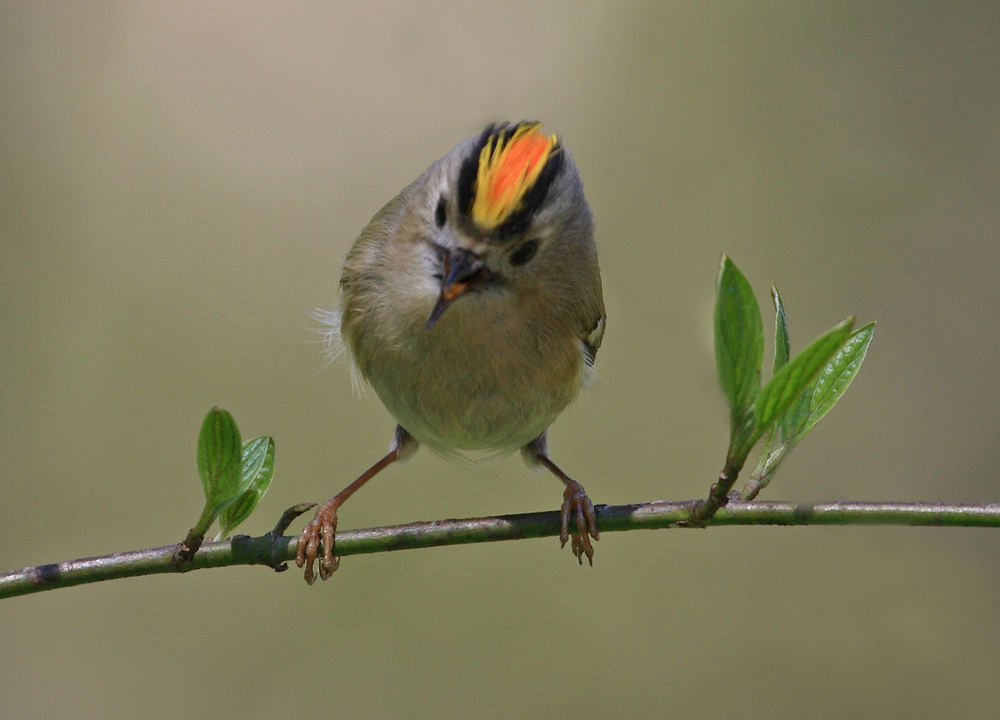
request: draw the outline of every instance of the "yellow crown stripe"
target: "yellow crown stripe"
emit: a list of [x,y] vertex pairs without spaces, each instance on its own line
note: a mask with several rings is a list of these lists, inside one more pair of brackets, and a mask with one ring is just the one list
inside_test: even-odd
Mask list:
[[472,218],[480,226],[487,229],[497,227],[517,208],[525,194],[534,184],[558,142],[556,135],[546,136],[541,132],[539,123],[517,125],[508,138],[506,129],[492,135],[480,152],[474,201],[472,207]]

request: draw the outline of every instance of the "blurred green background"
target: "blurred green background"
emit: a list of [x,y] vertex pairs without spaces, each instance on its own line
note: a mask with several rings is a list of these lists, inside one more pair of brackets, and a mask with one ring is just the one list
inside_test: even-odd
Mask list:
[[[728,419],[714,378],[710,321],[717,258],[727,251],[755,284],[769,325],[768,283],[782,288],[796,348],[850,313],[880,324],[868,361],[848,395],[784,466],[765,499],[999,501],[1000,248],[1000,7],[995,3],[394,3],[5,3],[0,11],[0,569],[179,541],[201,510],[193,444],[204,412],[217,403],[233,412],[245,435],[270,434],[277,440],[277,479],[245,532],[263,533],[286,505],[328,497],[383,453],[393,424],[372,393],[357,399],[343,364],[323,371],[307,310],[333,304],[340,260],[375,210],[456,142],[494,119],[540,118],[573,149],[595,213],[609,319],[596,385],[552,427],[552,455],[602,503],[691,498],[704,493],[722,464]],[[0,605],[0,694],[4,717],[556,717],[562,715],[737,717],[993,717],[1000,662],[1000,535],[996,531],[854,527],[606,533],[592,569],[582,568],[552,539],[348,558],[332,581],[309,589],[297,574],[242,568],[112,582],[9,600]],[[376,480],[345,507],[342,528],[557,508],[559,483],[527,471],[516,456],[467,472],[425,452]]]

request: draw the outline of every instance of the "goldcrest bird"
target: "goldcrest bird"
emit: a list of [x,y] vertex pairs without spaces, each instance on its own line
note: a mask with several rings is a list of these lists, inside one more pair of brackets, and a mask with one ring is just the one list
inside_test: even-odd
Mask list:
[[591,215],[573,157],[556,136],[544,134],[538,122],[493,125],[460,143],[375,214],[346,257],[340,282],[339,307],[326,315],[329,342],[343,344],[354,365],[398,423],[388,453],[343,490],[321,505],[298,539],[296,562],[310,584],[315,580],[314,561],[319,558],[319,576],[326,580],[339,565],[334,543],[339,507],[358,489],[389,464],[410,457],[421,443],[443,454],[480,450],[501,452],[519,449],[529,465],[544,466],[566,485],[561,511],[561,543],[568,542],[581,565],[584,554],[592,565],[593,549],[590,539],[599,537],[594,506],[582,487],[549,459],[545,431],[585,384],[603,336],[606,317]]

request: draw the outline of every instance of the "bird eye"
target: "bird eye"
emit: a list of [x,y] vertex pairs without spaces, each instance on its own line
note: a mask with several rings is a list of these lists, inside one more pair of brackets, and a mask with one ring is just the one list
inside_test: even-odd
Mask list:
[[536,254],[538,247],[538,240],[527,240],[519,245],[517,249],[512,254],[510,258],[510,264],[514,266],[520,266],[529,262]]
[[442,228],[446,221],[446,211],[445,200],[443,196],[441,196],[437,205],[435,213],[435,220],[438,227]]

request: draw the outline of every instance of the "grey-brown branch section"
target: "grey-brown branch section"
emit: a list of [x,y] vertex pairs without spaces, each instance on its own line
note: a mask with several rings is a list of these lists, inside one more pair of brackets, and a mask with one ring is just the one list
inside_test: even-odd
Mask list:
[[[202,545],[190,563],[178,563],[173,557],[178,544],[38,566],[0,574],[0,598],[118,578],[238,565],[265,565],[280,571],[295,555],[297,539],[274,531],[258,537],[239,536]],[[1000,527],[1000,504],[967,504],[884,502],[840,502],[816,504],[796,504],[784,502],[731,502],[708,519],[705,526],[750,525],[792,526],[805,525],[885,525],[975,527]],[[339,556],[460,544],[557,536],[560,530],[560,512],[555,511],[468,519],[453,519],[338,532],[336,551]],[[647,503],[596,507],[600,533],[620,531],[692,526],[691,512],[697,501],[660,501]]]

